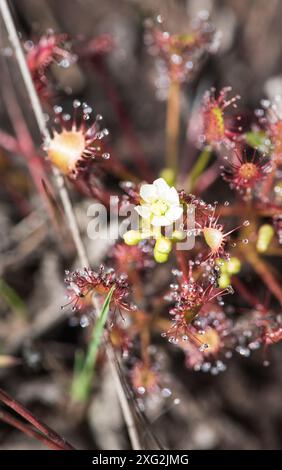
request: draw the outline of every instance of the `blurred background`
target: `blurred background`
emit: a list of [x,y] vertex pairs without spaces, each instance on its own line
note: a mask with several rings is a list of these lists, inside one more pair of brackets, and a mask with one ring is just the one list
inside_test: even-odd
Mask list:
[[[52,66],[56,87],[56,103],[70,110],[72,99],[79,97],[91,105],[96,113],[103,114],[105,125],[109,128],[112,153],[133,171],[140,172],[140,166],[132,156],[133,151],[145,160],[144,172],[157,174],[163,166],[165,117],[165,102],[158,94],[156,67],[144,44],[144,20],[162,14],[169,31],[185,32],[192,18],[200,11],[208,11],[212,22],[221,33],[221,42],[218,53],[209,57],[191,84],[185,85],[181,98],[181,111],[183,115],[182,158],[189,157],[189,145],[185,145],[185,117],[208,87],[231,85],[235,94],[241,94],[240,111],[246,120],[250,119],[262,98],[269,98],[282,91],[282,58],[281,39],[282,3],[277,0],[104,0],[13,0],[14,17],[23,42],[34,40],[51,28],[57,32],[67,33],[81,59],[67,67]],[[64,270],[76,261],[68,238],[62,243],[55,235],[40,197],[34,187],[25,160],[6,142],[6,149],[0,148],[0,352],[22,358],[23,363],[7,368],[0,368],[0,384],[77,447],[83,449],[129,448],[128,440],[107,366],[100,373],[91,402],[83,414],[68,407],[68,388],[72,370],[72,360],[77,344],[83,344],[87,333],[66,318],[59,307],[64,303]],[[267,352],[268,367],[263,366],[262,353],[246,358],[236,356],[229,362],[227,370],[218,376],[188,371],[172,346],[162,347],[162,358],[171,382],[172,396],[166,401],[153,398],[147,405],[147,415],[153,430],[169,449],[280,449],[282,444],[282,416],[281,393],[282,371],[282,345],[278,344]],[[9,108],[15,99],[36,145],[40,147],[40,139],[6,35],[4,27],[0,22],[2,62],[0,74],[2,86],[0,117],[0,131],[14,133]],[[0,449],[35,449],[44,447],[0,422]],[[113,46],[103,52],[103,61],[96,57],[93,68],[83,57],[89,56],[94,39],[105,33],[113,37]],[[92,243],[85,235],[92,265],[97,266],[105,257],[109,248],[107,242]],[[82,230],[86,230],[88,201],[73,190],[72,195]],[[115,181],[109,181],[110,187],[114,187]]]

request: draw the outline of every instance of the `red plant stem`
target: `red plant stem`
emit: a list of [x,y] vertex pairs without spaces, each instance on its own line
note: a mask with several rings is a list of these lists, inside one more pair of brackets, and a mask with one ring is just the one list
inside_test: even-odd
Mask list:
[[167,101],[166,122],[166,167],[172,169],[177,173],[178,165],[179,139],[180,127],[180,84],[176,81],[171,81],[169,88],[169,93]]
[[282,306],[282,291],[279,283],[274,276],[271,271],[269,266],[258,256],[254,250],[249,248],[241,252],[246,259],[261,278],[262,280],[272,293],[277,299]]
[[[252,213],[259,216],[266,217],[270,217],[281,214],[281,207],[277,205],[273,204],[254,204],[253,202],[251,209]],[[243,211],[245,210],[245,203],[236,203],[230,206],[218,205],[218,209],[223,217],[232,215],[241,216]]]
[[[33,180],[38,191],[44,198],[42,188],[42,180],[48,181],[48,177],[45,171],[44,165],[41,158],[37,155],[37,151],[32,140],[23,115],[14,96],[8,76],[7,79],[5,78],[3,83],[4,87],[3,97],[6,107],[7,112],[9,116],[17,137],[18,145],[27,162],[29,170],[33,178]],[[5,66],[4,71],[8,68]]]
[[269,172],[264,182],[262,190],[262,195],[266,197],[271,189],[275,175],[277,170],[278,162],[278,156],[274,154],[273,159],[272,169],[270,173]]
[[34,438],[40,441],[48,447],[53,450],[64,450],[64,448],[50,440],[41,434],[32,429],[30,426],[20,421],[8,413],[2,410],[0,410],[0,420],[8,424],[29,436],[30,437]]
[[2,130],[0,130],[0,147],[1,147],[7,151],[9,152],[16,153],[21,153],[21,148],[20,146],[14,137],[7,133]]
[[51,440],[57,445],[62,447],[62,449],[67,450],[72,450],[75,448],[65,440],[54,431],[38,419],[18,401],[14,399],[6,392],[0,388],[0,400],[8,407],[12,409],[35,427],[39,431],[46,437]]
[[127,169],[116,155],[114,152],[114,150],[107,145],[107,149],[109,152],[111,156],[110,163],[111,167],[110,170],[117,176],[121,179],[124,180],[129,180],[137,184],[141,181],[138,175],[137,176]]
[[232,285],[239,293],[251,306],[256,307],[258,306],[260,302],[258,300],[246,287],[240,280],[238,277],[234,276],[232,278]]
[[195,188],[194,193],[199,194],[200,194],[207,190],[209,186],[210,186],[215,182],[219,175],[220,171],[217,162],[212,165],[204,172],[202,174],[199,178],[196,184]]
[[3,182],[3,178],[0,178],[0,184],[3,184],[8,194],[15,205],[18,208],[19,212],[23,218],[27,216],[32,212],[32,208],[27,199],[27,198],[23,197],[18,191],[14,189],[8,184],[7,185],[7,180]]
[[188,263],[186,259],[185,258],[185,252],[181,250],[177,250],[176,246],[175,245],[175,250],[177,262],[179,266],[179,267],[183,274],[183,280],[186,282],[188,282]]
[[145,366],[149,368],[150,364],[149,348],[150,344],[150,331],[147,324],[141,331],[140,333],[141,345],[141,352],[143,361]]
[[133,127],[131,123],[131,120],[126,111],[120,98],[116,87],[109,77],[109,72],[107,71],[105,63],[102,57],[97,57],[92,59],[92,63],[95,69],[100,75],[101,79],[109,100],[116,115],[122,131],[127,140],[130,150],[135,157],[138,164],[138,168],[143,178],[150,182],[152,179],[152,172],[146,160],[147,160],[141,148]]
[[143,293],[142,284],[139,273],[136,269],[131,269],[128,271],[128,275],[131,285],[134,286],[134,292],[136,300],[140,307],[144,301]]
[[10,91],[5,88],[4,95],[7,110],[10,116],[11,121],[15,129],[21,152],[25,157],[28,163],[29,169],[33,177],[36,186],[40,194],[42,191],[42,185],[41,183],[42,179],[47,180],[47,176],[43,165],[40,158],[38,158],[36,150],[34,146],[27,128],[25,124],[24,119],[13,95]]
[[110,208],[110,197],[109,193],[105,190],[101,188],[101,189],[95,186],[95,182],[92,183],[90,180],[90,175],[85,173],[85,177],[82,179],[78,179],[73,182],[78,190],[84,195],[90,198],[92,198],[96,199],[100,202],[108,209]]

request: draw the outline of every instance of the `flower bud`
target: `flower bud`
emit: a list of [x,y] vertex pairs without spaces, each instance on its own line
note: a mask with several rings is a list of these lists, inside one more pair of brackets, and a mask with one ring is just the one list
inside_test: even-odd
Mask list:
[[171,168],[164,168],[160,173],[160,177],[164,179],[169,186],[173,186],[175,182],[175,176],[176,178],[175,171]]
[[155,250],[163,254],[168,254],[171,252],[172,248],[172,244],[171,240],[165,237],[161,237],[157,239],[155,246]]
[[165,263],[168,259],[168,254],[164,253],[162,253],[158,251],[155,248],[154,250],[154,258],[157,263]]
[[215,262],[216,262],[216,265],[220,268],[220,272],[223,273],[227,273],[228,271],[228,262],[225,260],[221,258],[217,258]]
[[173,241],[178,242],[183,241],[186,237],[186,233],[180,230],[177,230],[173,231],[172,235],[172,239]]
[[230,281],[230,276],[226,273],[221,273],[220,277],[218,279],[218,284],[220,288],[225,289],[230,285],[231,279]]
[[123,234],[123,236],[124,242],[128,245],[134,245],[138,244],[141,240],[142,238],[141,233],[136,230],[130,230]]
[[226,267],[227,273],[233,275],[239,273],[239,272],[241,268],[241,263],[239,259],[235,257],[231,257],[229,261],[227,262]]
[[260,227],[260,228],[258,232],[258,235],[256,247],[258,252],[262,253],[266,252],[269,246],[274,235],[274,228],[269,224],[265,224]]

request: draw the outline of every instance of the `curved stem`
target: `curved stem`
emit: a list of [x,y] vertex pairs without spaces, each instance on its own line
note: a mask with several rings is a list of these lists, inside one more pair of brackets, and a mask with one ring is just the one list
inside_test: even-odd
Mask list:
[[246,259],[252,266],[253,268],[261,278],[262,280],[277,299],[282,306],[282,292],[280,284],[275,278],[266,262],[261,259],[253,249],[248,248],[242,252]]
[[231,283],[234,288],[237,289],[241,296],[252,306],[256,308],[260,303],[258,299],[253,295],[241,281],[237,276],[232,276],[232,281]]
[[176,172],[178,165],[178,149],[179,143],[180,117],[180,84],[176,81],[172,81],[170,84],[167,104],[166,125],[166,167],[172,169]]
[[120,96],[117,88],[110,76],[102,56],[101,57],[97,57],[92,60],[92,64],[99,73],[108,98],[117,117],[121,129],[128,144],[130,151],[134,156],[138,165],[140,171],[140,175],[148,181],[152,181],[152,171],[135,132],[130,116],[129,116]]
[[191,170],[188,176],[186,184],[186,188],[187,192],[192,192],[196,184],[198,179],[201,175],[207,166],[210,160],[211,156],[211,148],[209,147],[205,147],[200,154],[195,164]]

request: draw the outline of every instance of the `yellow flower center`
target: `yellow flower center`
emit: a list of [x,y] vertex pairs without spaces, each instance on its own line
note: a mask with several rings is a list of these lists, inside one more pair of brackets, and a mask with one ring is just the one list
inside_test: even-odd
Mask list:
[[69,131],[64,130],[61,134],[56,134],[50,142],[48,150],[48,156],[51,162],[57,167],[58,167],[63,174],[68,174],[75,169],[76,164],[81,157],[85,148],[85,139],[83,133],[75,130]]
[[241,177],[246,180],[251,180],[257,177],[258,175],[258,171],[257,167],[254,163],[248,162],[250,163],[245,163],[240,167],[239,172],[240,177]]
[[168,208],[168,206],[165,202],[161,200],[158,200],[152,204],[151,208],[151,212],[156,216],[161,216],[165,214]]

